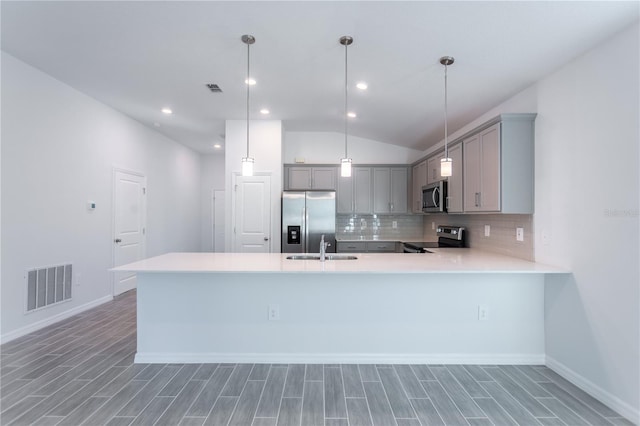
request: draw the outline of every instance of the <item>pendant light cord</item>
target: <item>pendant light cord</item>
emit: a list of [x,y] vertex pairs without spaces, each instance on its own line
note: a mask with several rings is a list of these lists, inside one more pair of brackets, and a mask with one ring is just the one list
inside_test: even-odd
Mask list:
[[448,65],[445,64],[444,83],[444,87],[445,109],[445,158],[448,158],[448,116],[447,85],[447,71]]
[[349,44],[345,43],[345,77],[344,86],[345,90],[344,109],[345,109],[344,114],[344,122],[345,144],[345,157],[343,158],[348,158],[347,147],[348,122],[348,63],[348,55],[347,53],[348,45]]
[[246,100],[247,98],[246,107],[246,125],[247,145],[246,152],[247,150],[246,156],[248,159],[249,155],[249,111],[250,89],[250,43],[247,43],[247,79],[246,83],[247,87],[247,93]]

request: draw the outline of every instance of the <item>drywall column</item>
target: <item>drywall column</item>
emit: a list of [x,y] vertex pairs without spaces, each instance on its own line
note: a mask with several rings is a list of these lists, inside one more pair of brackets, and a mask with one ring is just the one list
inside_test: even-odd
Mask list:
[[[249,156],[255,159],[254,174],[267,173],[271,176],[271,201],[272,205],[271,226],[272,252],[280,252],[280,230],[282,179],[282,126],[280,120],[251,120],[250,125],[250,135]],[[241,171],[241,159],[247,156],[247,143],[246,120],[227,120],[225,128],[225,212],[225,251],[231,251],[233,234],[232,201],[232,187],[234,180],[234,174],[239,175]]]

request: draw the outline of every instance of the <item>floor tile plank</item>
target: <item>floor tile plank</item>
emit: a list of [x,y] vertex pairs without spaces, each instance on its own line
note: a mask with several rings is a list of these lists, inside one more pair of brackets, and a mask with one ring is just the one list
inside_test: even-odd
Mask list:
[[178,425],[191,405],[204,386],[204,381],[198,380],[192,380],[185,385],[181,391],[175,398],[167,408],[163,415],[158,419],[157,423],[160,425]]
[[229,422],[229,426],[245,426],[252,423],[260,398],[260,396],[265,385],[265,381],[247,381],[245,386],[239,398],[237,405]]
[[238,401],[239,397],[232,397],[220,396],[216,401],[204,424],[206,426],[227,426]]
[[141,382],[146,384],[145,385],[138,394],[137,394],[116,414],[119,416],[136,416],[140,415],[147,405],[153,401],[157,397],[159,393],[166,385],[177,373],[181,367],[174,365],[165,365],[163,369],[151,380],[147,382]]
[[343,364],[342,367],[342,372],[344,384],[345,394],[346,397],[363,398],[365,396],[359,369],[357,364]]
[[279,367],[275,368],[271,368],[264,387],[264,391],[260,398],[256,414],[257,417],[277,417],[284,388],[287,372],[287,368],[283,367]]
[[444,422],[430,399],[411,399],[411,402],[418,418],[420,422],[424,425],[430,425],[436,426],[440,425],[444,426]]
[[468,425],[468,424],[453,401],[451,400],[442,386],[438,381],[422,381],[421,383],[446,425]]
[[553,417],[553,414],[545,407],[536,400],[532,395],[527,392],[507,375],[503,370],[497,367],[492,368],[485,368],[486,373],[487,372],[515,399],[535,417]]
[[216,400],[222,391],[233,371],[233,367],[219,367],[215,372],[211,378],[205,385],[202,391],[188,411],[186,415],[196,417],[202,416],[204,417],[208,416]]
[[325,417],[330,418],[347,418],[346,406],[343,382],[341,368],[337,367],[330,367],[328,368],[324,368],[324,376],[325,374],[324,385]]
[[240,396],[241,392],[244,387],[246,382],[253,367],[253,364],[238,364],[234,369],[225,387],[222,392],[222,396]]
[[420,384],[418,379],[414,373],[412,368],[408,365],[395,365],[394,367],[407,396],[410,398],[425,398],[427,397],[426,393],[423,388]]
[[396,425],[395,418],[381,382],[364,382],[363,384],[372,419],[374,426],[389,426]]
[[[346,401],[348,418],[349,426],[372,426],[372,421],[368,406],[367,400],[363,397],[364,398],[347,398]],[[363,396],[364,394],[364,388],[363,390]]]
[[301,424],[307,426],[324,426],[324,391],[323,382],[315,381],[311,381],[305,382],[302,411],[302,419]]
[[394,368],[378,368],[379,375],[391,407],[395,417],[400,418],[416,418],[416,415],[409,401],[406,396],[405,392]]
[[301,426],[301,420],[302,398],[293,398],[287,397],[282,399],[282,402],[277,419],[277,426]]
[[284,390],[283,397],[297,397],[301,398],[303,396],[303,392],[305,373],[305,364],[291,364],[288,368],[287,376]]

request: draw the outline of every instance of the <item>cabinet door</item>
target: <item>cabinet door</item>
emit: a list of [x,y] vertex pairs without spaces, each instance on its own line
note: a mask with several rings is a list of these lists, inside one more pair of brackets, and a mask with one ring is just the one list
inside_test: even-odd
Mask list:
[[354,209],[354,196],[353,192],[354,184],[354,176],[350,177],[343,177],[339,176],[337,179],[337,189],[336,194],[337,204],[336,208],[338,214],[346,214],[353,213]]
[[458,144],[449,149],[449,156],[452,160],[452,175],[448,179],[448,191],[447,208],[449,212],[454,213],[463,212],[463,151],[462,144]]
[[414,213],[422,213],[422,186],[426,185],[427,177],[427,164],[426,160],[418,164],[413,167],[412,180],[413,192],[412,190],[413,196],[412,209]]
[[427,184],[429,184],[441,180],[440,171],[440,158],[443,156],[438,156],[427,159],[427,163]]
[[373,210],[372,207],[372,173],[371,168],[365,167],[354,167],[352,171],[352,177],[354,186],[353,189],[354,208],[353,212],[359,214],[371,214]]
[[463,148],[464,152],[463,161],[463,180],[464,184],[463,193],[463,206],[465,212],[476,211],[480,210],[479,198],[481,185],[480,180],[481,169],[480,158],[481,153],[480,148],[480,139],[479,135],[475,135],[463,141]]
[[407,179],[407,168],[401,167],[403,168],[394,168],[390,169],[390,194],[391,212],[401,214],[407,213],[408,184]]
[[312,189],[331,190],[336,190],[336,167],[313,167],[312,170]]
[[390,183],[390,168],[373,168],[373,212],[383,214],[391,212],[391,205],[390,194],[391,190]]
[[500,195],[501,191],[500,184],[500,123],[480,132],[481,170],[480,211],[500,211]]
[[311,168],[307,167],[289,167],[288,170],[288,189],[293,190],[305,190],[312,189],[312,181]]

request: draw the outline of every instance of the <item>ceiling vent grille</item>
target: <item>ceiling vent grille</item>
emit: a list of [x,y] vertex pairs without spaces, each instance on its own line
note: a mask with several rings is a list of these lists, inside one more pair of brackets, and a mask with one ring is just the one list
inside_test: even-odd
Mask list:
[[207,86],[207,87],[211,92],[216,93],[222,93],[222,90],[219,85],[211,83],[205,85]]

